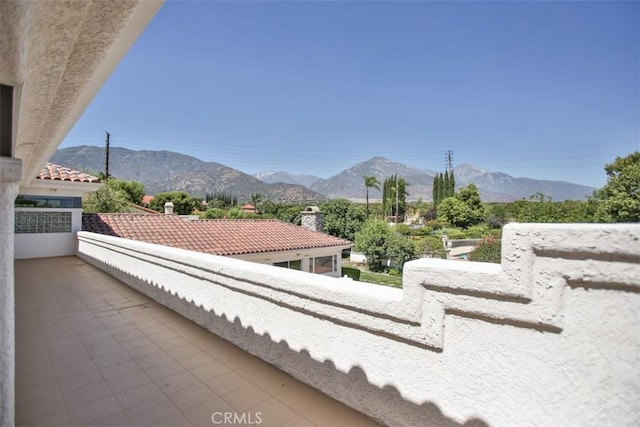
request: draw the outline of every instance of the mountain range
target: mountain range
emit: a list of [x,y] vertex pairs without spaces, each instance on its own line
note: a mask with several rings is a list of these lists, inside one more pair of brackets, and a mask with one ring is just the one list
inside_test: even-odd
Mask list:
[[[326,179],[311,175],[295,175],[279,171],[262,172],[252,176],[219,163],[202,161],[194,157],[170,151],[137,151],[113,146],[110,150],[110,175],[127,180],[135,180],[144,184],[147,194],[177,190],[185,191],[193,195],[202,197],[207,193],[223,192],[236,195],[240,201],[250,200],[251,194],[260,193],[270,200],[281,202],[314,203],[333,198],[344,198],[363,202],[365,194],[363,175],[374,175],[382,183],[386,177],[396,174],[408,181],[409,200],[422,199],[429,202],[432,198],[432,183],[435,172],[411,167],[382,157],[373,157]],[[476,184],[484,201],[495,202],[506,202],[528,197],[533,194],[539,192],[551,197],[555,201],[584,199],[592,193],[594,188],[562,181],[539,180],[528,178],[516,178],[504,173],[483,170],[468,164],[455,166],[456,187],[460,188],[470,183]],[[80,146],[58,149],[51,158],[51,162],[76,169],[95,173],[104,169],[104,148],[92,146]],[[372,200],[378,199],[382,196],[379,190],[369,189],[369,195]]]

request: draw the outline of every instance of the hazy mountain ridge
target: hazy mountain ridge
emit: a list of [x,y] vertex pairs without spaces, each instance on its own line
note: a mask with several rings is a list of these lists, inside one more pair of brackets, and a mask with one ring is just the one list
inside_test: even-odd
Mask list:
[[[138,181],[144,184],[146,193],[153,194],[160,192],[178,190],[185,191],[195,196],[205,197],[206,193],[224,192],[236,195],[240,201],[250,200],[250,194],[259,193],[274,201],[309,202],[319,202],[325,200],[324,196],[300,185],[279,183],[275,184],[268,184],[240,171],[215,162],[205,162],[191,156],[168,151],[150,151],[146,150],[136,151],[113,146],[110,150],[109,170],[111,175],[121,179]],[[105,159],[104,148],[91,146],[81,146],[59,149],[55,152],[50,161],[54,163],[94,173],[104,170]]]
[[[236,195],[241,201],[250,199],[251,193],[259,193],[274,201],[287,202],[319,202],[327,198],[345,198],[364,201],[365,195],[363,176],[372,174],[382,183],[386,177],[396,174],[408,182],[409,200],[422,199],[429,202],[432,198],[432,183],[435,172],[415,168],[380,157],[373,157],[326,179],[308,175],[297,176],[284,172],[264,172],[252,176],[216,162],[205,162],[191,156],[168,151],[137,151],[116,147],[110,151],[110,174],[119,178],[143,182],[148,195],[163,191],[182,190],[202,197],[208,192],[224,192]],[[591,194],[595,188],[561,181],[537,180],[529,178],[515,178],[507,174],[479,169],[467,163],[454,168],[458,188],[472,182],[477,185],[484,201],[506,202],[528,197],[538,192],[548,195],[555,201],[583,199]],[[81,146],[57,150],[50,160],[54,163],[95,173],[104,169],[104,151],[103,147]],[[373,200],[381,198],[381,192],[370,188],[369,195]],[[301,182],[311,182],[307,186]]]
[[293,175],[287,172],[277,171],[266,171],[252,175],[256,178],[264,182],[272,184],[277,183],[285,183],[302,185],[309,188],[315,182],[322,180],[323,178],[312,175]]

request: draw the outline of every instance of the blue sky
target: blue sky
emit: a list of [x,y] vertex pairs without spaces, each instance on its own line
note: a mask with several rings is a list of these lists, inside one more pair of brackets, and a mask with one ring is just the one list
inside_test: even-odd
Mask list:
[[421,169],[444,170],[445,150],[454,151],[454,164],[470,163],[480,168],[539,179],[563,180],[598,187],[605,183],[604,164],[640,149],[640,11],[638,2],[520,1],[462,2],[402,1],[301,1],[277,2],[167,1],[60,146],[103,145],[105,131],[110,131],[112,146],[141,150],[170,150],[225,164],[251,174],[269,169],[327,177],[377,155]]

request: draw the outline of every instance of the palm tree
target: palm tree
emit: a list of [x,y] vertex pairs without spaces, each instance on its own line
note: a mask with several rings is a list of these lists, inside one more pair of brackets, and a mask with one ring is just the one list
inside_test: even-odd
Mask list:
[[369,188],[374,188],[380,191],[379,187],[380,183],[376,177],[372,175],[373,176],[363,176],[364,182],[364,184],[366,188],[366,216],[368,219],[369,215]]

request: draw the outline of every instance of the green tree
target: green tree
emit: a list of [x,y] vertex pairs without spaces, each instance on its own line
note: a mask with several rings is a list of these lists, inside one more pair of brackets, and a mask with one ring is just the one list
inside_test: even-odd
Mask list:
[[409,194],[406,188],[409,186],[405,179],[397,176],[397,174],[395,174],[386,178],[383,184],[383,215],[386,217],[392,216],[397,218],[403,216],[406,211],[406,198]]
[[457,198],[468,206],[470,210],[470,225],[478,224],[484,221],[485,215],[485,209],[480,197],[479,190],[475,184],[471,183],[459,190],[454,196]]
[[255,208],[256,215],[257,214],[261,213],[260,212],[259,206],[260,202],[264,200],[264,196],[262,194],[258,193],[252,193],[250,197],[251,197],[251,203]]
[[126,200],[137,205],[141,204],[144,194],[144,187],[142,183],[135,181],[129,181],[118,179],[112,178],[108,178],[106,185],[114,190],[122,192]]
[[218,208],[208,208],[204,214],[204,218],[209,219],[218,219],[225,218],[226,214],[226,211],[222,209]]
[[441,186],[440,174],[438,173],[437,172],[433,179],[433,187],[432,192],[433,206],[437,206],[441,200],[441,190],[440,186]]
[[478,224],[484,221],[485,214],[484,211],[484,205],[482,204],[478,190],[475,184],[469,184],[453,196],[445,198],[438,206],[438,218],[443,220],[456,227],[467,227]]
[[124,201],[127,200],[127,196],[124,191],[115,189],[105,183],[96,191],[88,193],[82,198],[82,207],[84,212],[89,213],[101,213],[124,212],[130,212]]
[[388,259],[392,260],[393,264],[396,265],[399,270],[402,270],[405,262],[416,259],[416,251],[413,242],[408,238],[402,235],[392,231],[387,241],[385,252]]
[[333,199],[321,205],[321,209],[324,214],[324,232],[331,235],[349,240],[354,241],[356,232],[360,230],[366,219],[365,211],[362,206],[353,203],[345,199]]
[[416,258],[415,248],[411,240],[393,231],[384,220],[374,219],[369,219],[364,224],[361,230],[356,233],[354,249],[367,257],[367,266],[372,271],[379,271],[383,270],[382,259],[390,259],[401,269],[406,261]]
[[640,152],[637,151],[625,157],[617,157],[614,162],[606,165],[605,169],[607,176],[607,182],[601,189],[596,191],[592,197],[591,201],[595,208],[595,219],[599,222],[640,222]]
[[354,249],[359,252],[364,254],[367,258],[367,266],[372,271],[382,271],[382,260],[386,254],[386,245],[391,233],[389,228],[384,220],[370,219],[365,222],[361,230],[356,233]]
[[153,200],[151,201],[150,208],[159,212],[164,212],[165,203],[172,202],[174,206],[174,214],[187,215],[191,214],[196,206],[199,202],[199,199],[191,197],[188,193],[180,191],[169,192],[159,193],[155,195]]
[[374,188],[378,190],[380,190],[380,186],[379,188],[380,183],[376,177],[372,175],[370,176],[363,176],[365,188],[366,188],[366,216],[368,219],[369,215],[369,188]]

